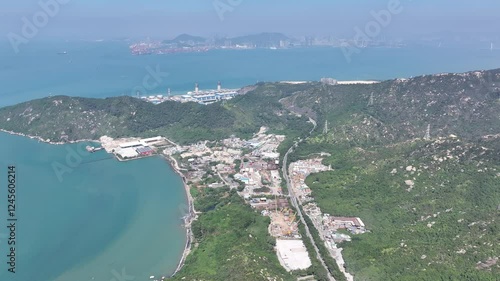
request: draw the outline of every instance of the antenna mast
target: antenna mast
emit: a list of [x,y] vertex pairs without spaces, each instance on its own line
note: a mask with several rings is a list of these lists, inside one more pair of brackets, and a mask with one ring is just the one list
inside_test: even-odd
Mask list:
[[430,134],[430,124],[428,124],[425,136],[424,135],[424,140],[429,140],[431,139]]
[[374,98],[373,91],[370,95],[370,98],[367,106],[373,106],[374,102]]

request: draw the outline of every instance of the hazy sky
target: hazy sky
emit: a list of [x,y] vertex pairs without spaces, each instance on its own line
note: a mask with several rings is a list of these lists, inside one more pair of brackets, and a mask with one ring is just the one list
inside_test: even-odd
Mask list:
[[[237,35],[268,31],[282,32],[291,36],[314,35],[331,35],[339,37],[353,37],[355,27],[364,28],[374,17],[369,13],[385,10],[390,2],[398,2],[398,0],[261,0],[32,0],[10,1],[3,0],[0,4],[0,32],[5,39],[10,32],[21,34],[24,25],[23,16],[31,22],[36,14],[43,23],[43,9],[39,3],[60,2],[59,8],[38,31],[37,38],[105,39],[123,37],[139,37],[168,38],[181,33],[188,33],[198,35]],[[455,32],[500,37],[500,1],[496,0],[471,1],[467,0],[399,0],[402,10],[400,14],[393,14],[389,24],[381,30],[380,36],[405,37],[410,38],[416,35]],[[219,7],[219,13],[215,7]]]

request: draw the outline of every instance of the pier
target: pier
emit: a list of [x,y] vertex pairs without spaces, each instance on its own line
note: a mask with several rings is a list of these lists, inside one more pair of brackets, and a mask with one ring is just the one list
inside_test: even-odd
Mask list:
[[102,147],[96,147],[98,148],[91,146],[86,146],[86,150],[91,153],[93,153],[101,150],[105,148]]

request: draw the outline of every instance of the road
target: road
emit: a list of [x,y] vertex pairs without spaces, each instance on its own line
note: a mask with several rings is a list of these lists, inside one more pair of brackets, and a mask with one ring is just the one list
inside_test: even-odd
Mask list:
[[[293,148],[299,146],[297,145],[306,139],[300,139],[293,144],[289,149],[284,156],[282,169],[283,177],[285,178],[289,196],[291,200],[293,207],[296,209],[302,223],[305,226],[306,234],[309,238],[316,252],[317,257],[323,266],[327,270],[328,278],[332,281],[336,281],[330,273],[322,257],[316,244],[304,219],[303,215],[299,206],[298,201],[293,191],[288,174],[287,164],[287,160],[289,153],[293,152]],[[317,124],[313,119],[309,118],[309,120],[313,125],[313,129],[309,133],[310,136],[316,128]]]
[[219,177],[224,183],[226,185],[229,187],[231,186],[230,183],[227,182],[224,178],[224,176],[223,178],[219,171],[217,171],[217,174]]

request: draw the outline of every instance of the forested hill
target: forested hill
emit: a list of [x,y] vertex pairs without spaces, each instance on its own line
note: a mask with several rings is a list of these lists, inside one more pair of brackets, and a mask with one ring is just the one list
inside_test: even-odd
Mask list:
[[[327,119],[329,130],[336,140],[348,140],[354,143],[388,143],[424,137],[428,126],[432,137],[454,134],[464,138],[476,138],[500,133],[500,69],[462,74],[447,74],[431,75],[407,79],[392,80],[372,85],[328,85],[313,83],[295,85],[280,83],[260,83],[255,89],[224,104],[219,103],[206,106],[193,103],[166,102],[156,105],[131,97],[119,97],[99,99],[58,96],[39,99],[0,109],[0,128],[56,141],[87,139],[95,139],[103,135],[118,137],[122,136],[165,135],[182,142],[222,138],[233,134],[245,136],[257,131],[260,126],[268,126],[276,130],[304,130],[308,116],[316,119],[322,127]],[[301,114],[302,118],[291,115],[290,111]]]
[[149,136],[164,135],[180,142],[193,142],[201,140],[212,140],[227,137],[233,134],[244,137],[248,137],[259,130],[260,126],[268,126],[277,131],[290,133],[306,131],[311,128],[306,118],[293,115],[281,114],[285,110],[279,99],[285,97],[286,93],[276,92],[269,94],[265,91],[247,95],[240,96],[225,104],[220,103],[207,105],[202,105],[195,103],[182,103],[170,101],[156,105],[131,97],[126,96],[101,99],[60,96],[49,97],[22,103],[0,109],[0,129],[21,133],[32,136],[37,136],[53,142],[61,142],[85,139],[97,139],[104,135],[114,137],[137,136]]
[[356,216],[361,218],[371,232],[354,236],[352,242],[341,243],[347,270],[355,275],[355,280],[499,280],[500,272],[499,254],[500,204],[500,70],[457,74],[430,75],[404,80],[386,81],[376,85],[336,86],[316,85],[312,88],[282,99],[282,103],[293,110],[313,116],[318,123],[318,129],[289,156],[290,162],[323,152],[330,155],[323,160],[324,165],[331,166],[333,170],[311,175],[305,181],[323,212],[338,216]]
[[312,114],[321,126],[328,120],[329,131],[337,141],[347,140],[354,144],[384,144],[424,137],[429,126],[430,137],[446,137],[453,134],[466,139],[476,139],[483,136],[500,133],[500,69],[488,71],[473,72],[461,74],[444,74],[423,76],[409,79],[392,80],[372,85],[355,85],[317,86],[282,100],[285,105],[308,114]]
[[[287,137],[280,150],[286,150],[298,136],[304,137],[311,130],[310,117],[318,123],[316,130],[289,155],[290,162],[323,152],[328,153],[323,163],[332,167],[331,171],[311,175],[305,180],[322,211],[337,216],[359,216],[370,231],[353,237],[352,242],[341,244],[347,268],[359,280],[497,280],[500,273],[500,243],[498,234],[500,229],[500,69],[456,74],[429,75],[407,79],[397,79],[369,85],[327,85],[317,82],[303,84],[261,83],[249,88],[248,92],[227,102],[208,105],[168,102],[156,105],[131,97],[96,99],[59,96],[35,100],[0,109],[0,129],[12,131],[55,141],[66,141],[82,139],[96,139],[104,135],[115,137],[163,135],[180,142],[220,139],[232,135],[249,137],[263,125]],[[220,276],[232,273],[235,264],[241,264],[240,260],[225,259],[220,267],[228,270]],[[193,258],[191,268],[214,268],[206,260]],[[255,254],[249,247],[248,257]]]

